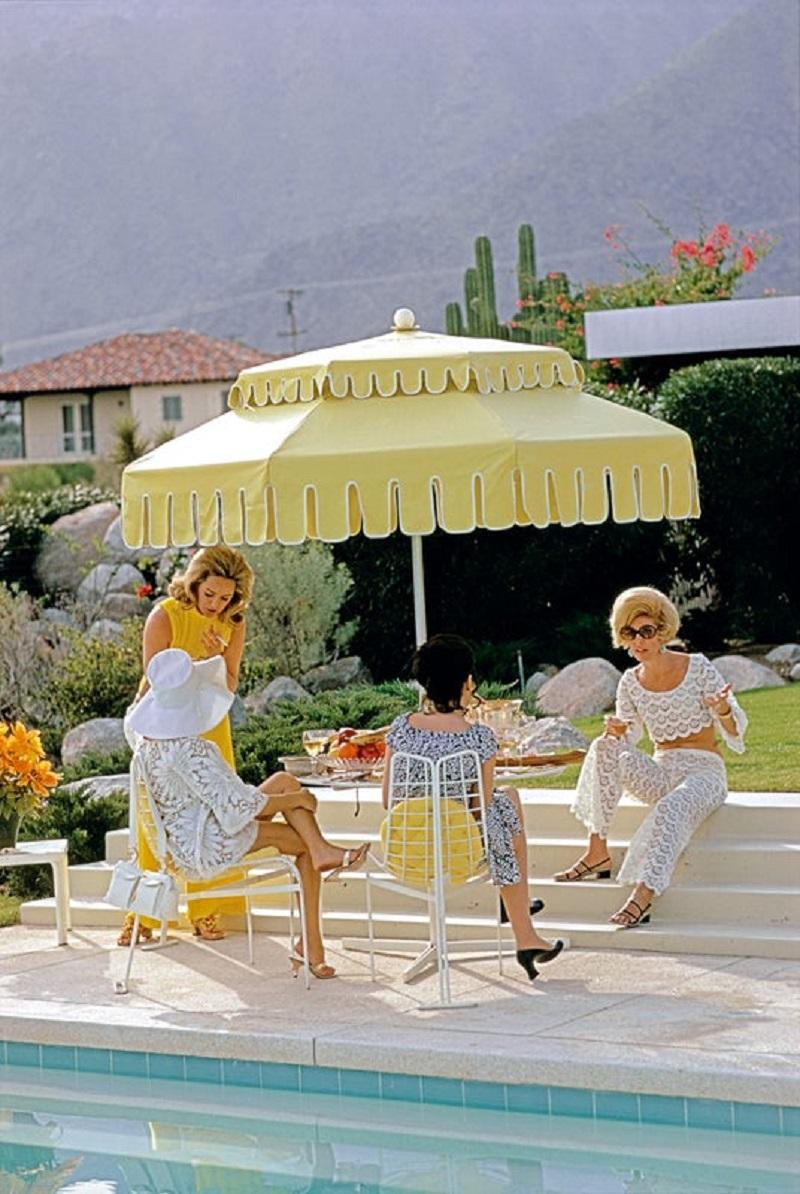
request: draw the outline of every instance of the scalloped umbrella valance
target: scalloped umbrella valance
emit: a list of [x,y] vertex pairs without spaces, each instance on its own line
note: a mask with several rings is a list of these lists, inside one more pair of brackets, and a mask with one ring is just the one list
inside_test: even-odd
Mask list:
[[700,514],[692,444],[685,432],[645,414],[581,391],[582,368],[560,349],[432,334],[416,329],[412,312],[400,309],[390,334],[272,362],[243,372],[231,390],[228,413],[158,447],[124,469],[122,485],[124,539],[131,547],[278,541],[289,545],[313,538],[335,543],[358,533],[381,538],[399,529],[412,538],[417,640],[425,639],[421,537],[440,527],[452,533],[523,526],[689,518]]

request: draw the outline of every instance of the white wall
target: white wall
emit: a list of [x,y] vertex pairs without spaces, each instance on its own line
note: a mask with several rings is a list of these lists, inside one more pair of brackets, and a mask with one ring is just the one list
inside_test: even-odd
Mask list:
[[[234,378],[229,381],[136,386],[131,389],[131,413],[138,421],[141,435],[147,439],[154,439],[167,427],[172,428],[179,435],[217,416],[227,410],[227,395]],[[180,421],[164,421],[162,411],[162,398],[171,395],[180,395],[182,417]]]

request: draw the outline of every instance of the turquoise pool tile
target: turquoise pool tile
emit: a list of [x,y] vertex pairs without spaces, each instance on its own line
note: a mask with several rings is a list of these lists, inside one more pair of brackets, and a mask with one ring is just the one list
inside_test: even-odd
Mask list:
[[111,1074],[111,1051],[107,1049],[88,1048],[80,1047],[77,1051],[77,1068],[79,1072],[86,1073]]
[[421,1084],[420,1076],[385,1072],[381,1072],[380,1079],[381,1097],[385,1099],[399,1100],[417,1103],[422,1101]]
[[222,1063],[220,1059],[203,1057],[185,1056],[185,1070],[186,1080],[190,1082],[202,1082],[214,1084],[220,1084],[222,1080]]
[[639,1122],[639,1109],[638,1096],[632,1093],[618,1092],[595,1091],[595,1114],[597,1118],[604,1118],[622,1120],[629,1122]]
[[686,1113],[685,1100],[679,1097],[643,1094],[639,1095],[641,1123],[664,1124],[684,1126],[686,1122]]
[[185,1080],[185,1059],[183,1055],[178,1055],[154,1053],[148,1055],[148,1070],[150,1078],[159,1079]]
[[506,1094],[508,1111],[525,1112],[540,1114],[549,1114],[550,1109],[549,1088],[545,1086],[533,1085],[508,1085]]
[[463,1085],[464,1105],[467,1107],[500,1110],[506,1110],[506,1089],[503,1084],[477,1081],[473,1080],[464,1080]]
[[422,1076],[422,1101],[426,1103],[459,1106],[464,1106],[464,1084],[462,1080],[451,1079],[438,1077]]
[[733,1125],[732,1104],[726,1101],[707,1099],[698,1099],[692,1098],[687,1100],[687,1123],[689,1127],[726,1130],[730,1131]]
[[782,1129],[784,1135],[793,1136],[800,1136],[800,1108],[794,1107],[784,1107],[781,1109],[782,1117]]
[[7,1059],[6,1056],[6,1044],[5,1040],[0,1040],[0,1064],[6,1064]]
[[342,1095],[359,1097],[380,1098],[380,1077],[378,1073],[373,1071],[340,1069],[340,1089]]
[[261,1082],[261,1070],[260,1063],[253,1061],[224,1059],[222,1065],[222,1071],[223,1081],[226,1086],[260,1088]]
[[138,1052],[119,1050],[112,1050],[111,1059],[112,1073],[119,1076],[148,1077],[148,1069],[147,1054]]
[[777,1106],[740,1103],[734,1102],[732,1106],[734,1127],[736,1131],[747,1132],[755,1132],[778,1135],[781,1131],[781,1123],[780,1110]]
[[6,1049],[7,1063],[13,1065],[40,1067],[41,1062],[41,1054],[39,1045],[26,1042],[18,1042],[8,1041]]
[[260,1062],[262,1088],[270,1090],[300,1091],[300,1066],[291,1064],[268,1062]]
[[583,1089],[551,1086],[550,1091],[551,1114],[581,1117],[593,1117],[594,1111],[592,1091]]
[[302,1093],[329,1094],[340,1094],[340,1076],[338,1068],[334,1067],[310,1066],[299,1066],[300,1074],[300,1088]]
[[71,1071],[75,1072],[77,1067],[76,1052],[76,1046],[41,1045],[41,1063],[43,1068]]

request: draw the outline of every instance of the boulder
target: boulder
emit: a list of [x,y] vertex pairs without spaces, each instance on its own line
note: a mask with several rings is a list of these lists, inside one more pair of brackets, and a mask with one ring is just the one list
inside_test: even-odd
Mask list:
[[800,681],[800,663],[795,663],[791,668],[789,674],[789,679],[794,682]]
[[360,657],[351,655],[314,668],[301,675],[301,682],[312,694],[359,684],[372,684],[372,676]]
[[121,622],[128,618],[135,617],[146,617],[151,607],[148,600],[139,598],[130,593],[109,593],[100,603],[95,612],[98,617],[105,618]]
[[786,667],[790,667],[800,662],[800,644],[794,643],[786,643],[773,648],[765,657],[766,662],[772,665],[776,665],[781,668]]
[[736,693],[746,690],[782,686],[787,682],[771,668],[745,656],[737,655],[726,655],[715,658],[713,662],[727,683],[731,684]]
[[136,590],[145,583],[145,578],[139,570],[129,563],[116,564],[102,563],[93,567],[80,584],[77,591],[77,596],[79,600],[88,604],[100,603],[110,594],[125,593],[135,597]]
[[589,745],[589,739],[564,716],[538,718],[532,728],[526,728],[526,733],[520,744],[520,753],[545,755],[563,753],[574,750],[586,750]]
[[108,618],[100,618],[92,623],[87,630],[87,637],[97,638],[102,641],[110,641],[119,638],[123,631],[123,627],[121,622]]
[[141,557],[158,558],[161,549],[145,547],[137,548],[131,548],[126,545],[122,536],[121,516],[119,514],[108,527],[103,538],[104,557],[111,562],[136,564]]
[[115,502],[101,502],[61,517],[51,525],[44,537],[33,568],[45,592],[76,592],[82,579],[91,566],[104,558],[103,538],[108,527],[119,513]]
[[537,702],[544,714],[571,717],[589,716],[604,712],[612,708],[615,702],[616,690],[621,674],[616,667],[604,658],[594,657],[577,661],[567,666],[541,686],[537,695]]
[[[195,548],[186,548],[170,547],[162,550],[156,570],[156,584],[158,589],[165,592],[169,583],[175,574],[184,570]],[[147,549],[155,552],[157,549]]]
[[277,676],[264,689],[251,692],[245,697],[243,702],[247,711],[258,714],[268,714],[276,702],[286,700],[295,701],[309,698],[311,694],[296,681],[289,676]]
[[542,670],[535,672],[527,678],[525,685],[525,695],[536,695],[542,687],[551,677],[547,672]]
[[66,610],[55,607],[49,607],[41,611],[39,616],[41,620],[59,626],[74,627],[78,626],[76,620],[72,614]]
[[65,765],[77,762],[87,754],[106,755],[129,749],[123,730],[123,720],[119,718],[94,718],[75,726],[66,733],[62,742],[61,752],[62,760]]
[[247,717],[247,710],[242,699],[237,692],[234,696],[232,704],[229,711],[229,717],[231,728],[239,728],[245,724]]

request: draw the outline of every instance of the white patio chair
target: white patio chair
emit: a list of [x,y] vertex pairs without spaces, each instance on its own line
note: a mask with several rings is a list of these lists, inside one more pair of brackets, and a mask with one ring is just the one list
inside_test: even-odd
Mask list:
[[[248,944],[249,965],[254,965],[254,948],[252,900],[260,895],[289,894],[289,923],[290,951],[295,939],[294,920],[296,899],[303,947],[303,970],[306,989],[310,989],[307,931],[303,891],[299,872],[293,859],[271,847],[247,855],[235,866],[236,876],[229,882],[214,881],[214,885],[207,888],[193,887],[190,899],[244,897]],[[129,825],[130,839],[134,849],[137,838],[137,825],[141,827],[161,872],[171,874],[181,883],[180,871],[171,859],[166,832],[141,770],[133,757],[130,774]],[[117,994],[127,994],[140,920],[137,912],[134,921],[124,977],[113,984]],[[177,939],[168,935],[168,922],[163,920],[157,940],[141,946],[142,950],[153,950],[179,943]],[[187,903],[185,890],[180,897],[182,907]]]
[[454,1001],[451,997],[446,918],[446,896],[449,888],[487,879],[485,802],[479,757],[475,751],[461,751],[434,762],[427,758],[402,752],[392,755],[389,780],[390,804],[381,829],[383,859],[370,855],[365,878],[371,976],[375,980],[375,944],[372,905],[372,885],[425,902],[429,918],[429,943],[402,975],[407,983],[433,964],[438,968],[439,1002],[420,1005],[429,1008],[451,1008],[475,1006],[474,1002]]

